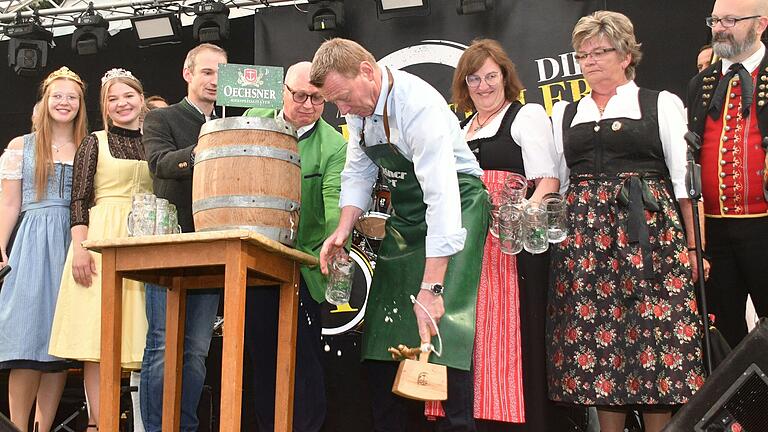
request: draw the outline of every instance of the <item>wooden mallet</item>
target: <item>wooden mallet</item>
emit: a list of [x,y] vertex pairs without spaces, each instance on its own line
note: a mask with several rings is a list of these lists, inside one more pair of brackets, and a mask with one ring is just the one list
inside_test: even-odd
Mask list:
[[[409,348],[403,345],[388,350],[396,361],[402,357],[392,388],[392,392],[400,396],[411,399],[425,401],[441,401],[447,399],[447,366],[434,364],[428,362],[431,344],[427,342],[422,342],[422,348]],[[419,358],[415,360],[417,353]]]

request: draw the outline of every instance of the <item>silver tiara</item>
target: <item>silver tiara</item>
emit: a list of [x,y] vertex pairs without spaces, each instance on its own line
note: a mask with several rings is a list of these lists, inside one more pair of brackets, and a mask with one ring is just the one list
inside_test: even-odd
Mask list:
[[105,75],[101,79],[101,85],[104,86],[106,82],[112,79],[119,78],[126,78],[131,79],[139,83],[139,81],[131,72],[125,69],[121,68],[113,68],[106,72]]

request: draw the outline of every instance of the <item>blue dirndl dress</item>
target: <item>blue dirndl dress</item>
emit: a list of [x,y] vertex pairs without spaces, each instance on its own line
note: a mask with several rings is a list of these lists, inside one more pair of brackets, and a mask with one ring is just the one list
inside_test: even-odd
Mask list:
[[71,362],[49,355],[48,350],[52,321],[57,300],[62,272],[71,238],[70,225],[70,203],[73,167],[69,164],[56,162],[43,198],[38,201],[34,183],[35,161],[35,134],[24,135],[22,175],[22,218],[9,257],[9,264],[13,270],[5,277],[0,294],[0,369],[30,369],[53,371],[66,369]]

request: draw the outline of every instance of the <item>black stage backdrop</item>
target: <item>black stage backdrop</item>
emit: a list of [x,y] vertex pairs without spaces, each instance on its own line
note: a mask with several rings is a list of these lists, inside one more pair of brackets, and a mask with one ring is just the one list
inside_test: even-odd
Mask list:
[[[698,48],[709,40],[709,33],[703,21],[711,9],[711,2],[698,0],[665,1],[661,0],[614,0],[592,1],[558,0],[497,0],[495,11],[488,13],[461,17],[455,13],[456,0],[432,0],[431,16],[377,21],[374,0],[346,0],[346,30],[340,35],[357,40],[368,47],[378,59],[391,55],[392,62],[427,79],[447,97],[453,66],[461,48],[477,37],[492,37],[500,40],[516,63],[526,89],[525,100],[548,104],[560,99],[571,100],[585,88],[571,56],[570,33],[578,17],[598,9],[620,10],[632,19],[645,56],[638,70],[637,83],[655,89],[667,89],[681,96],[687,80],[695,73],[695,61]],[[137,49],[132,30],[124,30],[112,37],[107,50],[94,56],[77,56],[70,49],[71,36],[56,37],[45,74],[65,64],[80,74],[88,83],[87,106],[92,127],[100,127],[98,108],[99,79],[106,70],[113,67],[128,68],[143,80],[148,95],[159,94],[174,103],[186,93],[181,71],[184,55],[194,45],[190,27],[185,27],[183,43],[142,49]],[[298,60],[310,60],[315,49],[323,40],[334,35],[327,32],[311,32],[307,30],[306,15],[293,7],[260,9],[256,16],[232,19],[232,39],[222,45],[228,50],[231,62],[265,64],[286,66]],[[10,68],[0,65],[0,147],[4,148],[10,139],[29,130],[29,117],[37,95],[37,85],[44,74],[36,78],[16,76]],[[328,105],[325,117],[330,120],[337,116],[337,111]],[[0,53],[6,53],[8,42],[0,43]]]
[[[573,58],[570,37],[572,28],[579,17],[599,9],[620,11],[632,18],[644,55],[636,79],[639,85],[655,89],[667,89],[682,97],[687,82],[695,73],[695,60],[699,47],[709,41],[709,29],[703,24],[712,7],[711,1],[614,0],[592,1],[558,0],[497,0],[494,12],[461,17],[455,13],[456,0],[433,0],[430,16],[378,21],[373,0],[346,0],[346,28],[338,33],[307,31],[305,5],[260,9],[253,17],[232,19],[232,39],[224,44],[232,63],[286,66],[301,60],[310,60],[316,48],[325,39],[338,35],[355,39],[372,51],[376,58],[393,67],[405,69],[426,79],[448,98],[451,76],[462,49],[478,36],[499,39],[515,62],[526,89],[524,96],[527,101],[545,104],[548,109],[558,100],[576,100],[587,90]],[[100,128],[98,101],[99,79],[108,68],[119,67],[130,69],[143,81],[147,95],[159,94],[173,103],[187,93],[181,70],[185,53],[194,46],[190,27],[185,27],[183,43],[142,49],[136,48],[133,32],[127,29],[113,36],[107,50],[94,56],[78,56],[70,50],[70,36],[56,37],[45,74],[65,64],[80,74],[88,83],[87,106],[92,129]],[[327,431],[352,431],[371,430],[366,391],[359,362],[360,328],[354,313],[338,314],[324,337],[324,358],[327,368],[326,380],[329,399]],[[18,77],[8,67],[0,67],[0,149],[13,137],[27,132],[30,127],[29,117],[37,96],[37,86],[41,78]],[[327,105],[324,118],[344,129],[343,121],[335,107]],[[564,419],[562,430],[579,430],[566,425],[579,421]],[[8,42],[1,42],[0,53],[6,53]],[[356,294],[364,304],[365,292]],[[227,114],[239,114],[241,110],[232,109]],[[332,316],[326,307],[325,317]],[[424,423],[414,429],[425,429]]]
[[[695,74],[695,60],[699,47],[708,41],[709,32],[703,21],[712,7],[709,2],[695,1],[666,2],[658,0],[642,1],[502,0],[496,2],[496,9],[491,13],[463,16],[455,14],[455,0],[432,0],[431,16],[394,19],[379,21],[373,8],[373,0],[346,1],[346,28],[338,33],[307,33],[302,13],[293,8],[271,9],[255,16],[255,61],[259,64],[290,64],[300,60],[311,60],[315,48],[325,39],[336,35],[354,39],[369,49],[376,58],[393,67],[409,70],[427,80],[448,98],[453,70],[463,48],[475,38],[488,37],[500,40],[515,63],[524,85],[526,101],[541,103],[549,110],[556,100],[577,100],[586,90],[586,85],[573,58],[570,37],[574,25],[579,17],[599,9],[608,9],[623,12],[633,20],[645,57],[638,69],[637,84],[656,89],[667,89],[681,96],[689,78]],[[325,115],[328,120],[338,116],[336,109],[328,106]]]

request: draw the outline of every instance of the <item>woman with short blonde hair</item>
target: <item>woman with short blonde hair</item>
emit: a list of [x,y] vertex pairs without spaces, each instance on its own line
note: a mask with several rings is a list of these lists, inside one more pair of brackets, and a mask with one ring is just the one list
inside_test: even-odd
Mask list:
[[606,41],[621,56],[630,56],[630,60],[624,71],[626,78],[632,81],[635,77],[635,71],[642,58],[641,44],[636,41],[633,24],[624,14],[608,11],[598,11],[593,14],[581,18],[577,23],[572,33],[572,47],[577,51],[584,42],[591,39],[598,39]]
[[[682,102],[674,94],[639,88],[632,79],[641,54],[629,18],[616,12],[600,11],[580,19],[573,32],[574,55],[592,92],[575,103],[557,102],[552,113],[555,145],[567,165],[568,236],[562,243],[554,245],[548,299],[548,377],[550,398],[558,402],[597,407],[602,432],[623,432],[626,411],[634,408],[643,412],[645,432],[658,432],[668,423],[672,407],[686,403],[703,383],[701,328],[693,285],[697,276],[695,254],[689,246],[693,241],[692,212],[685,185],[686,144],[684,138],[687,129]],[[704,275],[709,271],[705,261]]]

